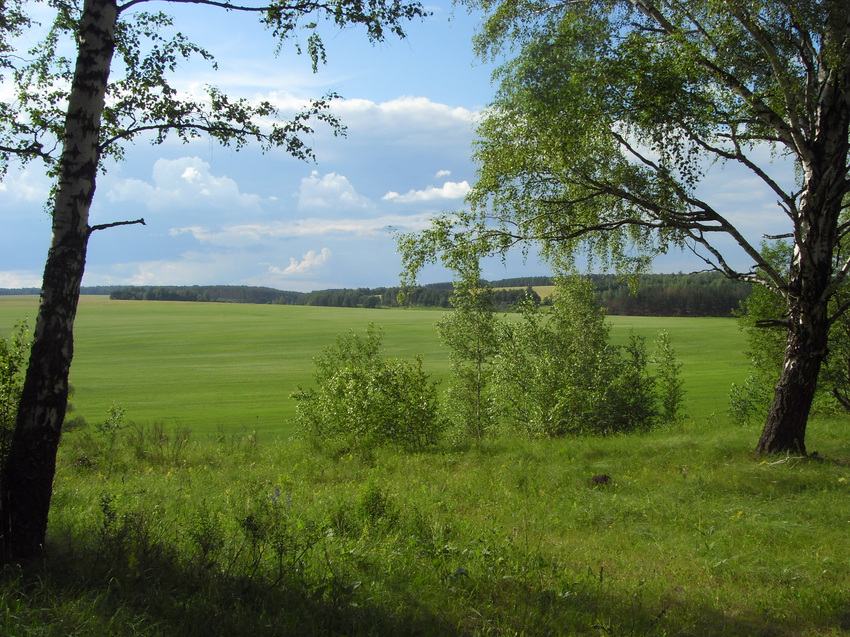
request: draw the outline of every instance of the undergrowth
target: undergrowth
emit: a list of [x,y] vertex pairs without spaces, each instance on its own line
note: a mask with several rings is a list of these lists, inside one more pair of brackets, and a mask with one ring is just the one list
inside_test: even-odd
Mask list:
[[69,431],[61,447],[46,552],[38,563],[4,569],[0,583],[0,635],[758,635],[845,634],[850,630],[849,507],[850,471],[842,421],[817,421],[822,447],[817,458],[765,462],[750,453],[756,433],[717,422],[698,422],[642,434],[540,441],[500,439],[463,450],[444,447],[412,455],[382,448],[369,455],[321,453],[302,441],[263,440],[248,432],[198,438],[157,425]]

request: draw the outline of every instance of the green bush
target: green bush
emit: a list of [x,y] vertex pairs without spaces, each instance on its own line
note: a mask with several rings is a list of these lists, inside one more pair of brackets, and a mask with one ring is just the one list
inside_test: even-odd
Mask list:
[[480,282],[476,268],[472,276],[455,282],[451,300],[454,310],[441,318],[436,325],[442,343],[450,349],[451,377],[443,403],[443,410],[455,436],[461,440],[480,440],[492,431],[496,422],[496,415],[491,394],[492,378],[492,361],[498,347],[498,336],[492,288]]
[[316,388],[301,389],[292,396],[296,402],[296,421],[308,436],[321,441],[342,441],[345,445],[362,450],[388,444],[407,450],[417,450],[436,442],[443,427],[438,416],[436,384],[429,381],[429,375],[423,371],[420,357],[410,361],[384,359],[381,355],[381,334],[370,322],[365,338],[353,333],[338,336],[334,345],[327,348],[314,360]]
[[26,357],[29,346],[29,336],[27,324],[19,321],[15,325],[12,335],[8,338],[0,340],[0,460],[5,458],[14,428],[16,419],[18,405],[23,387]]
[[[633,336],[625,347],[616,347],[608,344],[609,328],[588,280],[574,277],[559,280],[550,314],[543,314],[531,298],[520,305],[521,320],[517,323],[503,323],[501,327],[500,351],[495,360],[495,397],[501,414],[508,424],[532,437],[550,437],[583,433],[608,433],[646,429],[661,421],[661,414],[657,406],[655,379],[649,372],[648,359],[643,339]],[[674,409],[672,405],[665,405],[665,412]]]

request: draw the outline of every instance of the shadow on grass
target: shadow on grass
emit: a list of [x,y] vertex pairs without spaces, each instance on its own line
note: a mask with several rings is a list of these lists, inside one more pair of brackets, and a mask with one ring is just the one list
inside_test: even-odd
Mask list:
[[[672,595],[650,599],[637,594],[625,595],[606,586],[601,576],[590,574],[571,584],[541,576],[542,571],[513,576],[486,577],[457,570],[441,577],[442,590],[395,590],[389,578],[381,594],[332,574],[330,562],[326,574],[315,573],[275,584],[260,576],[221,574],[194,562],[189,564],[164,550],[145,556],[143,563],[109,563],[98,549],[67,541],[53,544],[40,562],[21,567],[8,567],[0,573],[0,633],[7,635],[161,635],[189,637],[291,635],[745,635],[777,636],[809,634],[814,627],[724,609],[702,607],[694,601]],[[371,579],[383,569],[377,560],[357,565],[360,574]],[[829,626],[816,627],[837,633],[843,628],[841,616]]]
[[222,575],[196,565],[184,566],[173,556],[163,554],[146,559],[144,569],[137,569],[135,564],[103,564],[97,551],[66,546],[51,546],[43,561],[23,567],[6,567],[0,577],[0,635],[151,635],[199,637],[250,635],[353,635],[370,634],[393,635],[452,635],[460,634],[441,618],[415,606],[391,611],[356,594],[356,586],[336,581],[332,576],[296,583],[272,584],[259,577]]

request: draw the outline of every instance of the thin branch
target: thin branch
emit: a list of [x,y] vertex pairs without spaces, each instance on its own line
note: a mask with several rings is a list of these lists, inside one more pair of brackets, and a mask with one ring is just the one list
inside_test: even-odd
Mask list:
[[[706,239],[701,235],[705,232],[723,232],[730,236],[779,289],[784,289],[785,285],[784,280],[769,263],[765,261],[759,251],[752,246],[735,226],[705,202],[690,195],[676,180],[672,179],[667,171],[638,151],[620,134],[612,133],[615,138],[638,160],[661,176],[667,177],[682,201],[703,212],[701,216],[694,213],[677,213],[671,210],[664,210],[655,203],[642,198],[628,191],[599,182],[593,183],[596,187],[604,189],[608,193],[631,202],[647,210],[651,211],[674,227],[684,230],[691,229],[699,232],[699,236],[693,235],[693,239],[708,248],[716,258],[720,258],[719,252],[708,244]],[[716,223],[718,226],[706,226],[705,221]]]
[[[715,62],[699,52],[693,52],[697,55],[696,62],[716,77],[719,81],[746,101],[750,106],[763,120],[766,124],[773,128],[784,143],[795,150],[798,156],[803,157],[807,160],[811,159],[811,150],[803,136],[786,122],[780,115],[769,106],[743,82],[731,72],[724,69]],[[669,21],[655,5],[652,0],[630,0],[636,9],[655,22],[669,35],[674,37],[683,35],[682,30]]]
[[43,150],[43,145],[38,142],[33,142],[27,146],[21,147],[10,147],[0,145],[0,153],[7,153],[19,156],[31,156],[38,157],[49,162],[54,161],[54,158],[48,153]]
[[191,130],[207,133],[214,133],[226,132],[234,136],[242,134],[248,135],[252,133],[244,129],[232,126],[217,126],[209,124],[187,123],[168,123],[164,124],[155,124],[138,126],[124,130],[122,132],[102,141],[99,148],[103,151],[112,144],[120,140],[129,140],[141,133],[146,132],[155,131],[163,133],[174,130],[186,131]]
[[713,145],[697,136],[691,136],[691,139],[704,149],[724,159],[735,161],[743,165],[758,176],[763,182],[781,198],[785,211],[792,220],[796,218],[797,207],[793,197],[784,191],[776,181],[746,155],[741,148],[739,140],[733,131],[728,138],[735,146],[734,153]]
[[797,93],[793,88],[785,75],[779,55],[774,44],[763,30],[747,16],[742,12],[733,12],[737,20],[751,35],[761,48],[768,60],[782,95],[791,125],[793,129],[806,131],[810,130],[811,121],[808,126],[804,125],[797,117],[797,106],[806,99]]
[[787,329],[791,327],[790,321],[786,319],[763,319],[755,321],[754,326],[758,328],[764,328],[779,327]]
[[309,1],[296,3],[292,5],[269,5],[259,6],[239,5],[213,0],[130,0],[119,7],[119,12],[127,9],[137,4],[160,1],[177,4],[200,4],[228,10],[256,13],[263,13],[271,10],[307,12],[322,8],[327,9],[329,8],[327,4]]
[[87,234],[90,236],[94,231],[106,229],[120,226],[133,225],[139,224],[142,225],[146,225],[145,219],[141,218],[136,220],[130,221],[121,221],[104,224],[95,225],[89,227]]

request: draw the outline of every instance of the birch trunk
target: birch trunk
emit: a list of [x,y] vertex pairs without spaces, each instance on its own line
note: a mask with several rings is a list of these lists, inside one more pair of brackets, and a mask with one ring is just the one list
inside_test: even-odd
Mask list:
[[785,360],[757,449],[759,453],[793,453],[806,455],[805,433],[821,367],[828,353],[829,323],[828,307],[838,233],[838,221],[846,188],[844,169],[848,154],[847,124],[848,116],[846,107],[838,120],[831,120],[832,127],[824,129],[821,142],[814,147],[814,160],[806,169],[805,190],[797,226],[795,252],[789,273],[788,302],[788,317],[789,327],[785,351]]
[[30,559],[41,551],[45,540],[57,451],[68,398],[68,377],[74,349],[73,331],[90,230],[88,221],[100,156],[100,125],[110,67],[112,61],[117,10],[115,0],[86,0],[80,22],[78,54],[68,106],[52,223],[53,236],[45,267],[41,298],[29,363],[8,458],[0,478],[0,520],[2,536],[2,557],[5,562]]
[[805,437],[806,427],[817,385],[817,380],[826,351],[828,330],[824,323],[824,327],[813,327],[803,330],[792,330],[789,334],[786,345],[785,363],[775,388],[774,397],[757,448],[758,453],[789,453],[806,455]]

